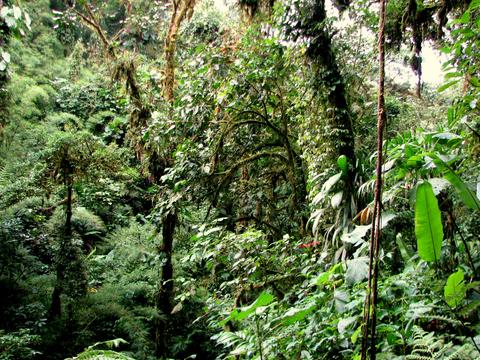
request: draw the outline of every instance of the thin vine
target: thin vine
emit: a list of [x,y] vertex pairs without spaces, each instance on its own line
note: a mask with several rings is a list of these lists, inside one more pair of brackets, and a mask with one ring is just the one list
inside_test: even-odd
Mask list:
[[386,0],[380,0],[380,7],[379,25],[378,36],[379,66],[378,100],[377,107],[377,152],[375,189],[370,248],[368,285],[366,295],[364,311],[364,320],[363,337],[361,355],[362,360],[366,360],[368,351],[370,348],[370,359],[374,360],[376,357],[376,348],[375,344],[376,330],[376,313],[378,274],[378,263],[381,233],[380,232],[382,203],[381,205],[382,179],[383,135],[386,119],[384,92],[385,88],[385,24]]

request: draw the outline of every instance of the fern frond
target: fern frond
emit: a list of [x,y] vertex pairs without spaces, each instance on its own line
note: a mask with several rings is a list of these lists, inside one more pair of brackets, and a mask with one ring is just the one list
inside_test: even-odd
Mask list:
[[[463,360],[478,359],[480,354],[475,350],[472,344],[466,343],[460,346],[445,341],[445,335],[437,335],[432,332],[428,332],[415,325],[413,337],[412,352],[404,358],[407,360]],[[438,316],[442,319],[446,317]],[[456,338],[461,340],[464,338]]]
[[448,323],[455,326],[459,326],[463,324],[458,320],[447,316],[441,315],[431,314],[427,314],[429,315],[420,315],[416,318],[430,321],[435,320],[440,321],[438,322]]
[[71,360],[134,360],[133,358],[112,350],[95,350],[89,349],[75,357],[71,358]]
[[2,187],[7,186],[10,179],[9,174],[9,173],[6,166],[2,166],[1,168],[0,166],[0,186]]
[[456,349],[453,353],[446,357],[445,358],[444,360],[461,360],[478,359],[480,355],[474,348],[471,344],[467,343]]
[[409,355],[405,357],[407,358],[405,359],[410,360],[430,360],[433,358],[429,356],[410,355]]
[[116,338],[118,339],[109,340],[96,343],[90,346],[81,353],[74,357],[65,360],[136,360],[133,358],[128,356],[123,353],[118,352],[111,350],[98,350],[94,347],[102,346],[106,346],[110,348],[118,347],[122,344],[127,344],[127,342],[120,338]]

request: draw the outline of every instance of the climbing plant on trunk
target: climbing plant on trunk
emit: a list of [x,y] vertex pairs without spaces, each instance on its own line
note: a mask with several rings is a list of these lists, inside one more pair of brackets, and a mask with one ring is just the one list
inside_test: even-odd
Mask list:
[[324,0],[297,0],[287,2],[283,23],[284,32],[288,38],[298,41],[305,45],[305,55],[308,62],[311,79],[311,91],[314,95],[316,108],[312,113],[305,137],[310,139],[316,158],[312,163],[316,164],[315,172],[325,177],[331,176],[331,170],[336,167],[337,159],[347,160],[344,175],[341,179],[342,191],[329,209],[334,208],[335,213],[328,217],[331,221],[326,220],[326,213],[322,211],[322,217],[326,222],[335,223],[332,237],[333,241],[342,230],[351,227],[351,220],[356,214],[356,194],[355,190],[356,168],[355,141],[350,106],[348,101],[347,88],[336,56],[331,33],[328,26],[328,19]]

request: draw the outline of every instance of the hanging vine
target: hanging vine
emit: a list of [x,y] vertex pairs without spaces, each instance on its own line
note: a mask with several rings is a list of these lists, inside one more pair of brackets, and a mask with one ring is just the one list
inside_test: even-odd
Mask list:
[[379,270],[378,264],[381,233],[380,234],[382,203],[381,199],[382,185],[382,165],[383,143],[383,134],[386,121],[385,102],[384,96],[385,78],[385,17],[386,0],[381,0],[380,5],[380,11],[378,37],[379,65],[378,99],[377,108],[377,150],[376,175],[373,216],[372,221],[369,263],[369,269],[368,282],[365,302],[364,313],[363,336],[361,358],[365,360],[367,356],[368,349],[370,349],[370,359],[374,360],[376,356],[375,335],[376,337],[376,314],[378,274]]

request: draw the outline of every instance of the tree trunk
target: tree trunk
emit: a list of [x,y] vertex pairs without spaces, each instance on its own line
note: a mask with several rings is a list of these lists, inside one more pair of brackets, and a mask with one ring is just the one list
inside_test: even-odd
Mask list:
[[344,198],[349,212],[350,210],[351,198],[354,194],[354,181],[356,173],[355,166],[356,162],[354,134],[346,92],[346,87],[335,56],[330,35],[322,25],[326,19],[325,0],[316,0],[311,9],[309,20],[303,32],[310,40],[306,55],[314,67],[316,83],[318,87],[326,88],[326,107],[327,111],[326,128],[327,132],[324,136],[327,144],[327,159],[329,163],[334,163],[339,156],[344,155],[348,158],[348,174],[345,178]]
[[175,57],[177,42],[177,37],[181,24],[185,17],[189,17],[192,15],[196,0],[182,0],[184,1],[173,2],[173,10],[169,25],[164,47],[165,55],[165,62],[163,90],[165,99],[170,102],[173,102],[174,95],[175,75]]
[[61,296],[64,289],[66,265],[67,260],[64,255],[68,253],[68,248],[71,244],[72,232],[72,225],[71,221],[72,217],[72,200],[73,186],[72,182],[68,179],[67,190],[66,213],[65,227],[64,230],[64,235],[60,245],[59,252],[57,256],[56,273],[56,281],[54,290],[52,294],[52,301],[48,316],[50,322],[61,315]]
[[307,197],[308,195],[302,158],[296,153],[294,153],[295,162],[296,166],[296,176],[298,176],[296,193],[297,192],[298,205],[299,219],[300,223],[299,227],[299,231],[302,236],[307,236],[307,225],[308,219],[306,215]]
[[248,227],[248,221],[249,215],[246,210],[248,203],[248,182],[250,178],[249,173],[249,169],[248,164],[244,166],[243,165],[241,173],[242,173],[240,181],[240,187],[241,197],[239,203],[239,214],[238,218],[243,219],[239,221],[237,229],[237,233],[241,233],[245,231]]
[[[173,266],[172,261],[173,239],[176,225],[177,217],[175,212],[171,211],[162,219],[162,232],[163,244],[159,250],[165,255],[165,261],[162,267],[162,271],[161,278],[158,285],[156,304],[157,309],[161,311],[163,315],[167,317],[171,314],[172,310],[173,284]],[[167,321],[160,319],[156,323],[155,345],[156,355],[159,357],[165,357],[167,349],[167,339],[168,327]]]
[[270,18],[273,12],[273,7],[276,0],[262,0],[252,1],[242,0],[238,2],[241,11],[241,15],[244,22],[251,23],[257,15],[261,17],[266,19]]
[[[8,102],[8,98],[6,88],[5,88],[8,81],[7,72],[6,70],[4,71],[0,71],[0,141],[3,136],[3,130],[6,124],[6,119],[8,119],[8,112],[7,108]],[[9,28],[4,21],[0,21],[0,48],[5,50],[8,45],[8,37],[10,32]],[[0,0],[0,11],[4,5],[8,5],[8,1]]]

